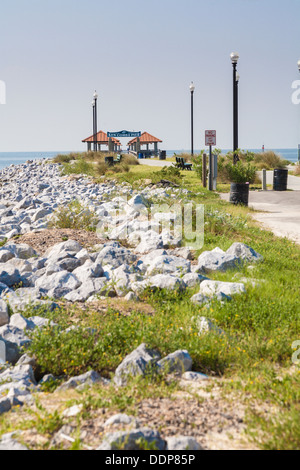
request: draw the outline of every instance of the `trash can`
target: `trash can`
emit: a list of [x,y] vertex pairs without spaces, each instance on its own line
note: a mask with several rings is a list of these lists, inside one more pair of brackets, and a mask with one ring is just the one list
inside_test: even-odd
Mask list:
[[164,151],[160,151],[159,158],[159,160],[166,160],[166,151],[162,150]]
[[288,169],[274,169],[273,186],[273,190],[276,191],[285,191],[287,190],[288,176]]
[[248,206],[249,200],[249,183],[231,183],[230,190],[230,203],[237,205],[239,204],[241,205]]
[[143,159],[144,157],[144,155],[141,151],[138,155],[138,159]]

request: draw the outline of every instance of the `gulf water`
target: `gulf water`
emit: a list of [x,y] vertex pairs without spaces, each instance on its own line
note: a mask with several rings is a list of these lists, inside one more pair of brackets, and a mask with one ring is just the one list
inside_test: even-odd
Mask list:
[[[13,164],[16,165],[24,163],[28,160],[36,160],[46,158],[54,158],[58,154],[67,154],[71,151],[47,151],[45,152],[41,151],[39,152],[0,152],[0,169],[1,169]],[[294,163],[298,162],[298,149],[289,148],[291,149],[270,149],[279,154],[282,158]],[[168,157],[173,156],[175,152],[178,155],[185,152],[189,153],[191,151],[182,149],[176,150],[169,150],[166,152]],[[254,152],[261,152],[261,149],[248,149]],[[226,149],[222,149],[222,153],[226,153],[230,150]],[[194,154],[200,153],[200,150],[195,150]],[[264,149],[266,151],[269,149]]]

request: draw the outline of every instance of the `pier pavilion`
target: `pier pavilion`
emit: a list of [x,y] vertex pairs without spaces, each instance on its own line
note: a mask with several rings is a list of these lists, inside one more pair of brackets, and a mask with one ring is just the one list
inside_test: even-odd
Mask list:
[[[91,151],[92,149],[92,145],[93,143],[97,143],[97,149],[98,151],[102,151],[119,152],[121,149],[121,142],[117,139],[113,138],[109,138],[105,132],[101,131],[99,131],[96,137],[93,135],[83,140],[82,141],[82,142],[87,144],[87,151]],[[104,148],[106,149],[102,149],[102,146],[106,147]]]
[[[140,138],[135,137],[135,138],[129,141],[128,144],[129,150],[137,153],[142,152],[146,157],[154,155],[157,156],[159,152],[158,145],[158,144],[163,142],[161,140],[156,137],[155,137],[147,132],[143,132]],[[150,149],[150,145],[153,145],[153,149]]]

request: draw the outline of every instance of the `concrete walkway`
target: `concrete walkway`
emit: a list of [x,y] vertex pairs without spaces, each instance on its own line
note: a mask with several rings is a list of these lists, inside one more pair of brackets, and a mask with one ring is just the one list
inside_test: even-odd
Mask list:
[[174,162],[171,162],[167,160],[163,160],[145,159],[138,159],[139,163],[142,165],[161,167],[168,166],[172,166]]
[[[249,207],[262,212],[253,214],[252,215],[254,219],[261,223],[262,227],[273,232],[276,236],[285,237],[300,244],[300,190],[288,191],[281,192],[270,190],[268,191],[250,191],[249,200]],[[229,194],[220,194],[221,198],[228,201],[229,199]],[[298,186],[297,182],[293,183],[293,178],[300,179],[297,177],[293,177],[289,186],[297,187]]]
[[[288,184],[287,188],[290,190],[300,191],[300,177],[289,175],[288,176]],[[267,185],[272,185],[273,187],[273,176],[274,172],[272,171],[267,171]],[[262,172],[258,172],[259,177],[262,179]]]

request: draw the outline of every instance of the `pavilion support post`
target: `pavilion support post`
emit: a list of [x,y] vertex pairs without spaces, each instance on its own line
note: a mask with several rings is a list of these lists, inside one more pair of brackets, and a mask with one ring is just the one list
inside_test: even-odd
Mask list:
[[141,138],[137,137],[136,146],[136,150],[137,154],[140,153],[141,148],[140,139]]

